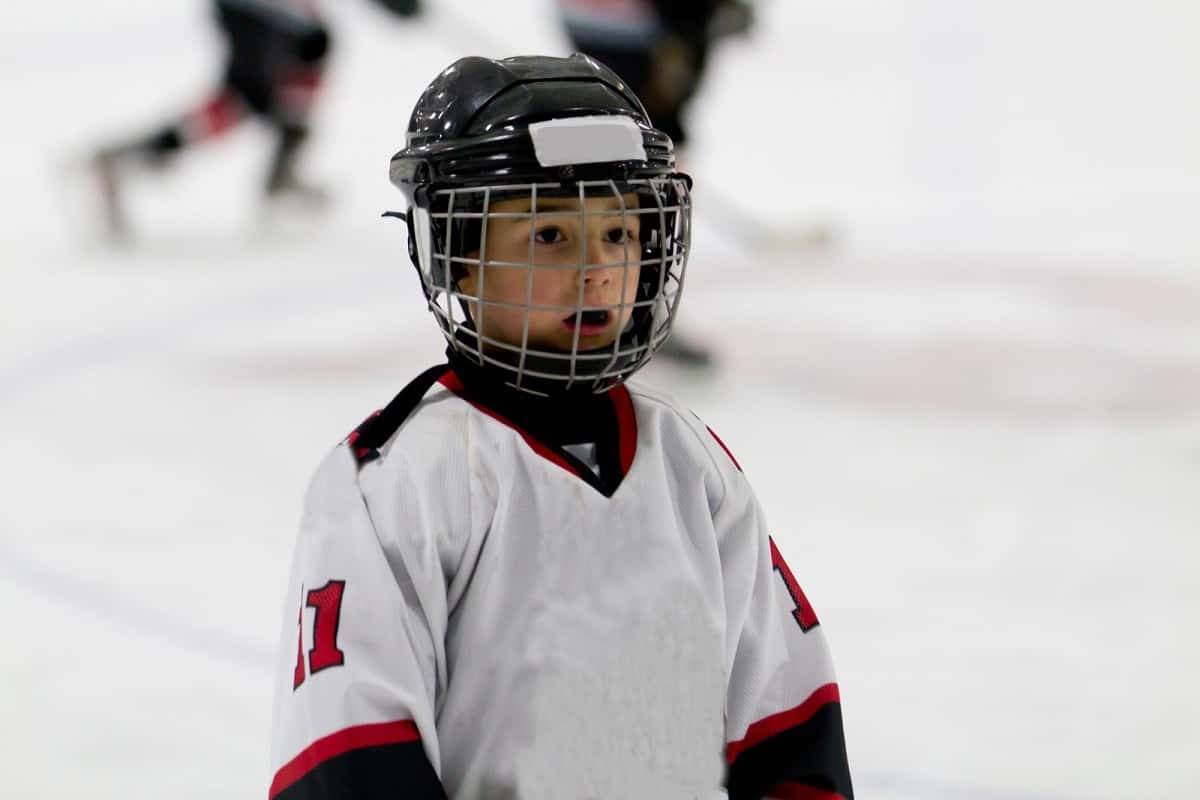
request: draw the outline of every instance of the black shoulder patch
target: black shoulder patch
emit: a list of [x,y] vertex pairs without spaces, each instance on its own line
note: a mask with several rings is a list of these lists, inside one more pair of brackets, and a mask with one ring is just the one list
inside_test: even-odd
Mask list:
[[360,468],[379,457],[379,449],[401,426],[420,402],[431,386],[452,369],[447,363],[428,369],[410,383],[384,408],[375,412],[356,428],[345,440],[349,446]]

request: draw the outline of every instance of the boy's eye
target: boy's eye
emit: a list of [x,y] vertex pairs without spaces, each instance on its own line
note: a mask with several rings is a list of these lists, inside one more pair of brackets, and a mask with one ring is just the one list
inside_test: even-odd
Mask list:
[[553,244],[561,242],[565,237],[560,228],[551,226],[535,230],[534,237],[535,241],[542,244]]
[[614,244],[619,244],[624,242],[633,240],[633,233],[627,229],[622,227],[618,227],[609,230],[606,235],[607,241]]

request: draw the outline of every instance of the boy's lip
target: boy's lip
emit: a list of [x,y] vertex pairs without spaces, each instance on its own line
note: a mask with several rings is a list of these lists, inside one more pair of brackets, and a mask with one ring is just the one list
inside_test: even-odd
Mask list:
[[[578,329],[581,336],[599,335],[605,332],[610,326],[613,316],[611,312],[606,310],[588,310],[581,314],[577,313],[564,318],[562,325],[572,331]],[[586,320],[580,320],[581,315]]]

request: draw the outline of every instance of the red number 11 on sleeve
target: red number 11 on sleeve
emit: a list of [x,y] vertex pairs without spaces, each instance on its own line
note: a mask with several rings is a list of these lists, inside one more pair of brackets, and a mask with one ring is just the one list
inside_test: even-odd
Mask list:
[[[314,674],[324,669],[344,664],[346,654],[336,646],[345,581],[341,580],[330,580],[321,587],[307,592],[305,606],[314,609],[312,646],[308,652],[308,674]],[[303,607],[298,616],[297,658],[293,676],[293,689],[298,688],[306,678],[303,650]]]

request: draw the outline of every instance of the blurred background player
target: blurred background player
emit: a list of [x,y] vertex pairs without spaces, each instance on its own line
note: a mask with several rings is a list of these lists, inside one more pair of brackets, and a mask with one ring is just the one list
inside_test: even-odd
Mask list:
[[[749,32],[753,22],[752,7],[737,0],[556,0],[573,48],[598,60],[616,72],[642,100],[655,125],[672,139],[678,149],[686,145],[685,113],[702,80],[712,42],[724,36]],[[713,362],[712,352],[701,344],[676,332],[659,353],[681,363],[706,367]]]
[[566,31],[575,49],[595,58],[613,69],[643,101],[656,125],[671,137],[678,147],[686,145],[687,137],[683,118],[689,103],[701,83],[712,42],[724,36],[749,32],[753,22],[752,7],[738,0],[557,0]]
[[[215,16],[228,55],[220,83],[203,102],[154,131],[100,146],[92,156],[92,166],[101,184],[106,230],[115,240],[127,237],[130,228],[121,197],[122,178],[134,168],[164,169],[184,148],[222,136],[247,117],[258,117],[274,130],[276,139],[263,184],[264,199],[269,202],[286,198],[313,210],[324,206],[327,198],[324,188],[301,179],[297,171],[298,160],[309,134],[311,113],[332,45],[331,32],[318,8],[319,0],[213,0]],[[401,16],[412,16],[420,12],[419,0],[374,0],[379,5]]]

